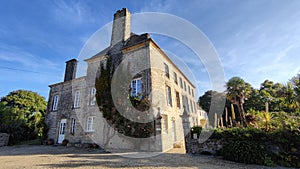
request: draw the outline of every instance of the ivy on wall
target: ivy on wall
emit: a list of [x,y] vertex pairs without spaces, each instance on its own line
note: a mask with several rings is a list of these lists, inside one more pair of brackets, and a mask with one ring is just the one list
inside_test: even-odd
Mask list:
[[[125,86],[124,84],[120,84],[121,90],[120,92],[119,90],[116,97],[119,98],[117,103],[114,104],[111,91],[112,77],[116,67],[113,62],[111,56],[109,56],[106,61],[106,67],[101,61],[99,75],[97,76],[95,85],[97,93],[96,94],[96,98],[99,109],[110,126],[114,128],[118,132],[127,136],[138,138],[146,138],[151,136],[155,133],[154,126],[155,126],[154,122],[141,123],[130,120],[123,116],[116,108],[116,104],[120,104],[129,103],[133,105],[131,106],[122,105],[129,108],[122,113],[130,116],[132,112],[132,106],[136,109],[145,113],[145,112],[149,114],[149,110],[150,104],[148,97],[144,95],[142,97],[138,96],[137,97],[133,97],[129,95],[130,91],[130,86]],[[126,69],[120,77],[116,78],[121,78],[125,80],[129,75],[130,65],[128,64]],[[123,102],[119,96],[124,95],[128,95],[127,100],[128,98],[129,102]]]

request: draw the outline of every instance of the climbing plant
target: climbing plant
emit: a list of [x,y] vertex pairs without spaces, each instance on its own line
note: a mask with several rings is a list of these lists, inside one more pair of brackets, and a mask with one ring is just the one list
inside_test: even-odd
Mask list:
[[[106,63],[101,63],[98,77],[96,78],[96,82],[95,86],[97,90],[96,97],[97,102],[99,109],[108,123],[112,127],[117,131],[127,136],[139,138],[143,138],[150,137],[154,132],[154,123],[152,122],[142,123],[133,121],[123,116],[125,114],[130,116],[133,111],[132,107],[140,111],[147,113],[150,106],[149,99],[145,95],[139,96],[134,97],[129,95],[130,87],[123,84],[119,84],[121,90],[115,93],[117,98],[117,103],[114,104],[111,90],[112,80],[113,74],[117,66],[113,65],[111,56],[109,56],[106,61]],[[121,81],[125,81],[129,77],[130,65],[128,64],[125,70],[119,67],[118,69],[124,70],[122,74],[118,75]],[[119,104],[119,106],[126,107],[125,112],[120,113],[117,108],[115,104]],[[124,94],[129,96],[125,98],[129,101],[122,100]],[[127,103],[132,104],[132,106],[123,105]],[[136,118],[140,118],[137,115]]]

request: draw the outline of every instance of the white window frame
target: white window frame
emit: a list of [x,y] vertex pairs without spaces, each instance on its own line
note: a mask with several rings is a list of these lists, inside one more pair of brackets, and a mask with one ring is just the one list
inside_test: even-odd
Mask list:
[[179,85],[178,84],[178,80],[177,73],[175,72],[173,72],[174,80],[175,84]]
[[172,106],[172,98],[171,87],[167,85],[166,86],[166,90],[167,100],[167,104],[170,106]]
[[53,99],[53,106],[52,110],[55,111],[56,111],[58,107],[59,95],[55,95]]
[[90,105],[95,105],[96,101],[96,88],[92,87],[94,88],[91,88],[91,98]]
[[86,128],[86,132],[94,132],[95,130],[94,126],[95,128],[95,116],[89,116],[87,119]]
[[80,106],[80,92],[78,89],[75,93],[74,104],[74,108],[79,108]]
[[[130,84],[131,89],[130,93],[130,97],[131,96],[135,97],[140,95],[140,97],[143,97],[139,94],[141,94],[143,89],[142,88],[142,78],[136,78],[132,80]],[[140,88],[139,90],[139,85],[136,85],[139,83],[140,84]]]
[[194,109],[192,100],[190,100],[190,107],[191,105],[190,109],[191,107],[191,112],[194,112]]
[[179,92],[175,91],[175,94],[177,107],[178,108],[180,109],[181,107],[180,95]]
[[183,90],[183,84],[182,77],[179,77],[180,85],[180,86]]
[[165,72],[165,76],[168,78],[170,78],[169,70],[169,66],[165,63],[164,64]]
[[75,129],[76,119],[74,118],[71,119],[71,124],[70,133],[74,135],[75,133]]

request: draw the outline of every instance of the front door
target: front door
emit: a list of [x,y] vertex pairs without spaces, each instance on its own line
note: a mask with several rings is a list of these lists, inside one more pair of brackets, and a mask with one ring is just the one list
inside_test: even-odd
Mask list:
[[65,133],[66,123],[66,119],[61,119],[59,131],[58,140],[58,142],[60,145],[65,138]]

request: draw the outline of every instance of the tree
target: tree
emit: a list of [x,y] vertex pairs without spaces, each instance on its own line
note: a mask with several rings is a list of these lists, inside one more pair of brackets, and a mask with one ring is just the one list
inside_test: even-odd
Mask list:
[[259,90],[257,89],[251,88],[251,91],[247,100],[244,105],[244,108],[246,112],[250,111],[251,110],[265,110],[265,102],[263,102],[262,97],[260,94]]
[[210,107],[211,103],[212,96],[217,94],[218,93],[217,91],[209,90],[210,91],[206,91],[203,96],[200,96],[198,102],[199,105],[204,111],[209,112]]
[[300,73],[297,74],[297,75],[293,77],[290,81],[292,86],[295,93],[295,98],[299,106],[300,102]]
[[41,137],[44,131],[45,127],[44,121],[45,117],[46,107],[47,104],[44,98],[36,93],[31,91],[19,90],[11,92],[6,96],[0,99],[0,131],[10,134],[12,139],[10,143],[14,143],[25,140],[34,139],[38,137]]
[[245,127],[246,123],[244,109],[243,105],[245,101],[248,97],[250,93],[251,89],[251,85],[248,83],[247,83],[242,79],[238,77],[232,77],[226,84],[227,88],[226,93],[227,91],[227,97],[231,102],[237,106],[241,119],[241,121]]

